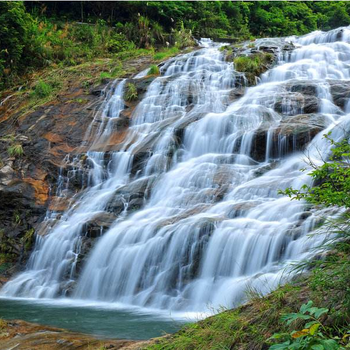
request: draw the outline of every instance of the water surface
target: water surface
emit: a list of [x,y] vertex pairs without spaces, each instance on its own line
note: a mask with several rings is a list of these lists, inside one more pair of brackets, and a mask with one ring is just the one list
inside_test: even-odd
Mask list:
[[74,306],[67,301],[58,301],[54,302],[48,300],[40,302],[28,299],[4,299],[0,298],[0,318],[7,319],[19,319],[30,322],[62,328],[69,330],[92,335],[103,338],[117,338],[141,340],[159,336],[177,331],[186,321],[172,318],[170,314],[166,316],[150,314],[137,310],[129,310],[117,308],[112,309],[107,307],[102,304]]

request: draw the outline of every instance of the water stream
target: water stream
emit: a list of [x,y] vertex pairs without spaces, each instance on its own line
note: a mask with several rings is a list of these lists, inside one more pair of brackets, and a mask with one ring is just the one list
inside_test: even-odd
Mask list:
[[[310,180],[304,171],[306,155],[317,163],[331,151],[329,145],[322,137],[323,131],[315,136],[302,152],[295,132],[291,141],[279,130],[292,117],[308,118],[309,103],[303,94],[303,87],[315,87],[313,99],[316,109],[311,116],[318,117],[325,131],[332,130],[334,139],[341,139],[350,121],[349,111],[336,106],[332,98],[330,81],[350,79],[350,29],[344,28],[325,33],[315,32],[300,38],[259,40],[259,45],[281,45],[292,40],[297,47],[289,53],[281,49],[276,66],[262,75],[259,85],[246,89],[242,97],[232,95],[232,91],[242,91],[243,76],[234,70],[233,64],[225,61],[218,45],[205,41],[202,49],[169,60],[161,67],[161,75],[154,80],[133,113],[127,135],[117,151],[105,149],[116,129],[115,125],[124,107],[123,96],[125,81],[117,81],[107,90],[105,101],[87,133],[91,141],[87,155],[91,165],[87,188],[44,237],[39,236],[26,270],[5,285],[0,292],[3,297],[55,298],[64,296],[65,285],[73,283],[72,300],[99,301],[170,311],[209,312],[222,306],[232,307],[244,299],[247,286],[267,293],[283,280],[285,268],[293,261],[299,261],[315,254],[314,249],[326,238],[321,234],[308,238],[319,219],[319,214],[304,204],[277,194],[277,190],[292,186],[297,188]],[[145,194],[141,208],[129,212],[129,200],[123,201],[125,207],[109,229],[100,237],[87,258],[80,276],[76,279],[75,268],[85,224],[94,217],[109,211],[116,197],[139,191]],[[259,143],[256,136],[265,131],[265,140]],[[140,165],[135,169],[136,159],[141,159]],[[143,79],[144,73],[136,77]]]

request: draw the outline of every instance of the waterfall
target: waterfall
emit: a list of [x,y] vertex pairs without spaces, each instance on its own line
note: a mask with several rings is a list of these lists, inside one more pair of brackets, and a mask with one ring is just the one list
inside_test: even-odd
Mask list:
[[[308,155],[317,164],[330,153],[330,147],[322,137],[322,131],[313,138],[308,136],[306,150],[302,153],[294,135],[291,140],[279,130],[292,118],[319,117],[324,131],[332,131],[335,139],[343,138],[343,127],[350,123],[349,111],[335,105],[331,92],[331,81],[350,79],[350,29],[342,28],[327,33],[315,32],[300,38],[272,39],[266,40],[281,47],[292,40],[296,47],[291,53],[281,50],[276,66],[263,74],[257,86],[246,88],[243,97],[231,93],[242,89],[242,75],[234,70],[233,64],[225,61],[218,45],[205,41],[201,49],[169,60],[161,68],[161,75],[153,80],[145,95],[133,112],[128,132],[118,151],[106,152],[103,148],[115,130],[114,124],[124,107],[122,99],[125,81],[117,81],[109,88],[104,104],[95,117],[88,138],[93,140],[87,153],[91,166],[88,186],[45,236],[39,237],[26,270],[5,285],[1,291],[2,296],[50,298],[62,295],[62,284],[72,282],[74,268],[86,222],[109,210],[115,198],[129,191],[142,192],[141,204],[135,211],[129,210],[129,202],[125,200],[125,209],[96,243],[86,260],[71,297],[76,299],[105,301],[168,310],[206,311],[208,307],[231,306],[243,301],[247,285],[266,293],[283,279],[283,272],[292,262],[308,258],[325,238],[323,234],[307,237],[318,221],[318,213],[303,202],[291,201],[277,192],[289,186],[297,187],[311,182],[306,172],[300,172]],[[306,88],[313,92],[311,103],[302,93]],[[264,139],[259,144],[257,137],[263,130]],[[143,72],[135,79],[143,79]],[[310,102],[315,110],[310,113]],[[258,45],[265,45],[262,38]]]

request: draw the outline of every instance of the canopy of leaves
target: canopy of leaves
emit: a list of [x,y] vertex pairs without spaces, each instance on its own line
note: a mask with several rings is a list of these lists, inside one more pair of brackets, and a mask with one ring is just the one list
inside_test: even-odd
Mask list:
[[287,1],[258,1],[254,2],[238,1],[118,1],[109,2],[99,1],[62,2],[58,1],[1,1],[0,9],[0,89],[18,75],[54,63],[69,65],[79,64],[82,60],[113,55],[139,47],[144,48],[173,45],[180,48],[190,45],[193,41],[191,36],[200,37],[247,39],[256,36],[278,36],[299,35],[318,29],[327,30],[336,27],[350,24],[350,2],[342,1],[335,2]]

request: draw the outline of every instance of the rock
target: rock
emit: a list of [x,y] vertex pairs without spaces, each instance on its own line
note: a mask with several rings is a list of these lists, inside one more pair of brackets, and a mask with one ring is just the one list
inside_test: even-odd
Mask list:
[[[318,114],[301,114],[303,115],[298,115],[284,119],[278,126],[273,129],[273,133],[270,138],[271,148],[270,158],[279,158],[295,151],[303,150],[312,139],[317,134],[325,128],[325,116]],[[251,157],[258,161],[264,161],[266,156],[266,151],[268,138],[269,126],[264,125],[255,132],[253,138],[253,142],[251,150]]]
[[10,165],[6,165],[0,169],[0,185],[9,185],[14,178],[15,177],[15,173],[13,169]]
[[345,110],[346,104],[349,100],[350,96],[350,81],[340,81],[342,82],[336,81],[331,81],[329,82],[330,86],[330,89],[332,96],[334,104],[339,107]]
[[83,233],[86,233],[88,237],[93,238],[95,238],[101,236],[112,224],[115,220],[117,216],[113,213],[102,212],[97,214],[93,217],[85,224],[83,229]]
[[70,350],[75,350],[79,349],[84,350],[88,350],[94,348],[98,349],[103,347],[105,349],[123,349],[128,350],[137,349],[141,344],[146,345],[145,342],[127,340],[99,339],[99,338],[75,332],[68,331],[63,329],[15,320],[6,321],[5,331],[2,331],[1,336],[1,349],[42,350],[59,350],[63,349]]

